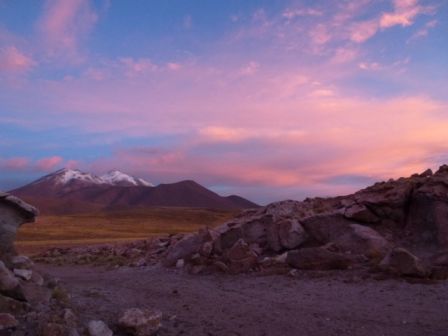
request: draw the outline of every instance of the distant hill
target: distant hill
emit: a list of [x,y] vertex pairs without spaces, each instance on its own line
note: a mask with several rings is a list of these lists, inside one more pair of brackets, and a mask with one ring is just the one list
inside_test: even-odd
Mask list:
[[115,170],[99,177],[92,174],[70,169],[63,169],[50,174],[22,187],[10,191],[10,193],[19,197],[35,205],[45,214],[66,214],[110,210],[140,208],[155,206],[207,208],[232,210],[258,207],[258,205],[239,196],[234,195],[226,197],[221,196],[193,181],[188,180],[170,184],[161,184],[155,187],[149,182]]

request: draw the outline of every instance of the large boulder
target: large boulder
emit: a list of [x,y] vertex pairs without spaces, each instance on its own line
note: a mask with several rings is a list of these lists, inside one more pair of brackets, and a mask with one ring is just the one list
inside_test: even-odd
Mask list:
[[390,248],[389,242],[375,230],[364,225],[356,224],[349,224],[347,232],[333,240],[334,245],[341,250],[351,252],[355,254],[361,254],[373,258],[383,258],[387,253]]
[[333,241],[349,231],[350,227],[349,226],[352,222],[347,219],[342,215],[338,214],[332,215],[315,216],[302,220],[301,222],[307,233],[316,241],[321,244],[326,244]]
[[9,262],[9,259],[15,254],[14,243],[18,228],[24,223],[33,222],[38,213],[37,209],[24,202],[18,198],[6,193],[0,192],[0,256],[4,261]]
[[8,313],[0,313],[0,331],[9,329],[17,327],[19,323],[18,322],[14,316]]
[[410,202],[408,220],[406,229],[412,234],[414,242],[418,244],[436,245],[440,248],[448,248],[448,186],[437,184],[423,186],[414,194]]
[[307,241],[308,235],[301,224],[297,219],[289,218],[280,219],[269,226],[267,233],[267,241],[270,249],[277,252],[281,251],[283,249],[294,249],[298,247]]
[[429,273],[427,268],[424,264],[421,259],[414,255],[406,249],[398,247],[391,250],[381,262],[379,265],[381,269],[390,273],[401,276],[426,277]]
[[162,317],[162,313],[156,310],[144,309],[132,308],[127,310],[123,313],[119,319],[118,324],[119,328],[125,332],[137,336],[151,336],[156,334],[161,327]]
[[178,260],[183,259],[185,260],[189,258],[200,251],[204,243],[212,239],[210,232],[206,229],[200,231],[196,234],[191,234],[187,235],[169,249],[165,258],[164,263],[165,266],[175,266]]
[[330,251],[322,247],[318,247],[316,248],[304,248],[288,252],[286,259],[286,262],[292,267],[307,270],[323,270],[346,269],[354,265],[355,260],[351,257],[343,254]]

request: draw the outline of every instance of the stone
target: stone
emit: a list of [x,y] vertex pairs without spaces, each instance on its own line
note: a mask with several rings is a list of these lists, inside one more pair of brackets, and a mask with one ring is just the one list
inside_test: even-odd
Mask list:
[[88,322],[87,329],[90,336],[112,336],[113,334],[112,330],[107,326],[107,324],[100,320],[93,320]]
[[305,248],[289,251],[286,258],[286,262],[292,267],[299,269],[316,270],[346,269],[354,265],[354,259],[342,254],[329,251],[327,249],[318,247],[319,248]]
[[175,266],[177,261],[180,259],[187,259],[194,254],[199,252],[204,242],[211,238],[203,233],[193,234],[187,235],[168,250],[167,254],[164,261],[164,266]]
[[273,224],[273,216],[264,216],[259,218],[255,218],[247,221],[241,225],[244,240],[248,243],[254,243],[261,244],[265,243],[267,238],[266,233],[267,235],[267,227]]
[[132,308],[125,311],[120,317],[118,322],[118,326],[124,331],[132,335],[139,336],[151,336],[156,334],[161,327],[162,315],[161,311],[146,309]]
[[344,251],[349,251],[355,254],[362,254],[368,257],[382,259],[387,253],[390,247],[390,245],[386,239],[373,229],[364,225],[356,224],[350,224],[346,233],[333,240],[335,246]]
[[226,253],[225,255],[229,262],[229,269],[230,273],[241,273],[246,272],[253,268],[257,263],[257,254],[251,249],[250,245],[246,243],[243,239],[239,239]]
[[178,260],[177,260],[176,264],[176,268],[183,268],[185,264],[184,259],[180,259]]
[[35,208],[16,197],[13,196],[6,193],[0,192],[0,256],[4,260],[10,258],[16,254],[14,246],[14,243],[18,228],[24,223],[33,222],[38,212]]
[[378,223],[380,220],[375,214],[364,205],[356,203],[346,208],[344,212],[344,216],[349,219],[359,222],[366,223]]
[[13,271],[14,275],[15,275],[20,278],[27,281],[31,280],[33,273],[33,271],[26,269],[14,269]]
[[420,259],[407,250],[403,248],[398,247],[391,250],[381,262],[378,266],[385,271],[401,276],[427,277],[428,273],[428,270]]
[[17,327],[19,324],[15,317],[12,315],[8,313],[0,313],[0,331]]
[[13,256],[10,261],[13,267],[13,268],[26,269],[31,269],[33,266],[34,265],[30,258],[26,257],[28,256],[21,255],[17,255],[19,256]]
[[414,242],[420,245],[431,245],[435,244],[440,248],[448,248],[448,221],[445,219],[448,218],[448,187],[435,185],[420,188],[419,191],[414,193],[410,202],[408,220],[406,227],[408,231],[412,232]]
[[237,241],[243,237],[243,232],[241,228],[239,227],[232,227],[226,231],[222,232],[219,236],[215,241],[214,245],[214,249],[218,252],[222,252],[232,247],[236,242]]
[[294,249],[298,247],[307,241],[308,236],[304,229],[297,219],[289,219],[287,220],[282,220],[276,223],[278,227],[278,231],[280,244],[283,248],[288,249]]
[[302,226],[303,226],[308,234],[316,241],[322,244],[325,244],[335,240],[336,239],[346,233],[350,230],[349,225],[353,223],[347,219],[343,216],[339,214],[332,215],[316,216],[310,217],[301,221]]
[[0,263],[0,292],[4,292],[13,290],[19,286],[19,281],[14,275],[5,265],[1,260]]
[[5,313],[22,314],[29,310],[29,306],[28,304],[24,302],[18,301],[12,298],[4,296],[0,294],[0,313]]

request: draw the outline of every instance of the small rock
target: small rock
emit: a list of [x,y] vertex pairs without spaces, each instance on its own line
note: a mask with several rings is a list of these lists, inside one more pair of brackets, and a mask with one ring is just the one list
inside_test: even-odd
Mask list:
[[109,328],[103,321],[99,320],[93,320],[89,322],[87,327],[89,335],[92,336],[111,336],[114,334],[113,333]]
[[120,318],[118,322],[120,328],[129,333],[136,336],[151,336],[156,334],[161,327],[162,315],[161,311],[145,309],[132,308],[125,311]]
[[33,272],[33,271],[26,269],[14,269],[13,272],[16,276],[22,279],[27,281],[31,280]]
[[0,262],[0,291],[9,291],[14,289],[19,285],[19,281],[18,280],[14,275],[5,265],[1,260]]
[[379,265],[381,269],[393,274],[400,275],[409,276],[424,277],[428,275],[428,271],[427,269],[420,259],[407,250],[403,248],[395,248],[390,251],[388,255],[383,259]]
[[180,259],[178,260],[177,260],[176,264],[176,268],[183,268],[185,264],[184,259]]
[[0,330],[3,330],[12,328],[17,327],[19,323],[18,322],[13,315],[12,315],[8,313],[0,313]]
[[27,256],[21,255],[17,255],[19,256],[13,256],[11,259],[11,264],[12,264],[14,268],[27,269],[31,269],[33,266],[33,262]]

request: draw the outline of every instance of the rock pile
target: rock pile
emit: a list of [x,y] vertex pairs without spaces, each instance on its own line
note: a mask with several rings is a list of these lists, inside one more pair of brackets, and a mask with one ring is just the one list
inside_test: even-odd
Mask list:
[[274,203],[262,208],[246,211],[227,223],[212,229],[205,229],[185,237],[169,247],[164,260],[166,266],[183,266],[195,273],[212,271],[217,269],[232,273],[260,270],[280,265],[285,269],[289,268],[322,270],[356,268],[366,268],[403,276],[447,278],[448,271],[448,166],[443,166],[434,174],[429,170],[419,175],[379,183],[350,195],[341,197],[307,199],[302,202],[288,201]]

